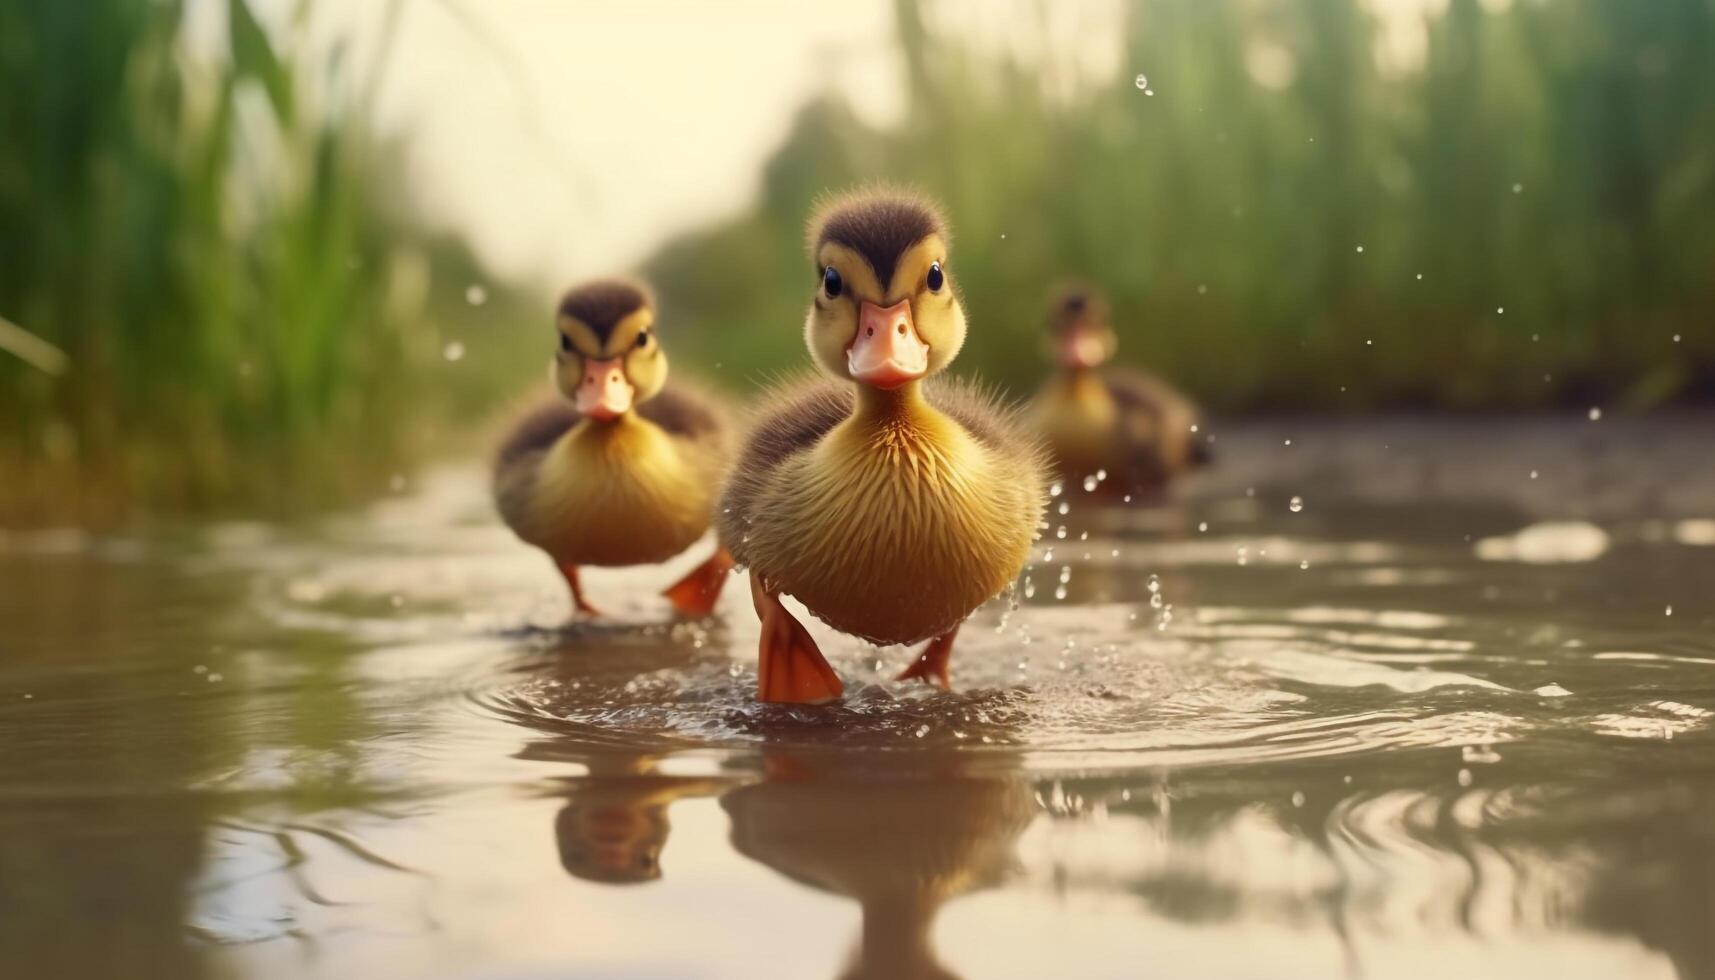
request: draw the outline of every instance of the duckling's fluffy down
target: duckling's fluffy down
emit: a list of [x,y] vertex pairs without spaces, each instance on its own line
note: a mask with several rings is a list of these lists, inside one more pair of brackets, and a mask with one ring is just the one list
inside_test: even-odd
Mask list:
[[865,434],[836,429],[854,413],[855,393],[851,386],[817,379],[786,384],[766,401],[727,484],[716,514],[717,529],[739,563],[753,568],[835,628],[880,643],[910,643],[952,629],[981,602],[1005,588],[1023,564],[1043,508],[1041,452],[1020,426],[1017,413],[984,388],[967,382],[940,379],[924,384],[923,395],[935,413],[914,423],[915,431],[876,431]]
[[597,429],[580,427],[581,415],[561,397],[545,401],[521,414],[497,450],[493,475],[494,499],[502,519],[520,538],[549,552],[561,564],[627,565],[666,560],[706,533],[718,484],[730,454],[730,435],[715,405],[702,393],[674,384],[638,406],[632,415]]

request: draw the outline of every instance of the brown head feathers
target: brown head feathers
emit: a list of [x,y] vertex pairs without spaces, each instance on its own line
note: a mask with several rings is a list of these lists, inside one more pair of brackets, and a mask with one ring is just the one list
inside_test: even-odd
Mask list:
[[627,316],[641,308],[653,305],[653,299],[645,287],[637,283],[621,279],[602,279],[588,282],[573,288],[564,295],[559,306],[559,313],[575,318],[588,326],[604,344],[615,326]]
[[1064,286],[1052,300],[1049,311],[1049,327],[1054,330],[1064,330],[1080,324],[1105,325],[1109,319],[1109,307],[1105,298],[1096,288],[1080,283]]
[[866,260],[883,284],[890,281],[899,258],[915,244],[932,235],[946,236],[944,223],[936,207],[926,199],[911,193],[890,189],[874,189],[854,192],[834,198],[818,208],[810,224],[809,243],[813,261],[822,244],[834,242],[852,249]]

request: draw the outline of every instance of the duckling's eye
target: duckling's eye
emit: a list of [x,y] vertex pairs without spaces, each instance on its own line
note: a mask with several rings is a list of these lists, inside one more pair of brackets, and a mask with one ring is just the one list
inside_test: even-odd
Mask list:
[[825,292],[829,298],[839,297],[843,289],[843,281],[838,271],[832,265],[825,267],[822,279]]
[[573,353],[573,345],[568,335],[564,333],[559,333],[558,337],[560,351],[568,354]]
[[635,342],[635,347],[640,350],[647,348],[650,342],[650,330],[644,329],[638,335]]
[[932,263],[927,274],[927,283],[928,289],[932,292],[939,292],[944,284],[944,275],[940,262],[937,261]]

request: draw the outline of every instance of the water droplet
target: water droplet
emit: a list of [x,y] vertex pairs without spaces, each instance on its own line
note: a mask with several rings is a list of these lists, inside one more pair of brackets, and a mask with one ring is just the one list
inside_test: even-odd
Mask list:
[[1292,444],[1292,440],[1289,438],[1283,441],[1283,446],[1290,447]]
[[1421,280],[1424,278],[1423,274],[1420,272],[1416,274],[1416,280]]
[[1142,91],[1149,89],[1149,83],[1145,74],[1140,73],[1135,76],[1135,85],[1138,90]]
[[1145,89],[1145,96],[1153,97],[1155,94],[1152,88],[1150,89]]
[[1539,475],[1539,471],[1534,469],[1529,472],[1529,477],[1532,481],[1538,479]]
[[455,340],[447,343],[443,349],[443,356],[446,361],[455,363],[463,359],[466,352],[465,345],[461,342]]
[[1093,492],[1097,487],[1098,483],[1097,478],[1093,475],[1085,477],[1082,484],[1085,492]]
[[1496,314],[1500,315],[1504,314],[1504,307],[1497,306],[1496,310]]
[[1098,482],[1102,482],[1106,480],[1108,476],[1106,469],[1098,469],[1095,474],[1096,479]]
[[1293,496],[1288,503],[1289,511],[1293,513],[1298,513],[1302,511],[1304,507],[1304,502],[1302,497],[1298,496]]
[[1356,246],[1355,252],[1359,253],[1364,253],[1364,246],[1360,244]]
[[922,724],[915,730],[915,736],[920,739],[925,737],[928,733],[930,729],[927,724]]
[[1055,535],[1057,539],[1065,539],[1067,536],[1068,530],[1066,526],[1062,525],[1056,529]]
[[1458,773],[1457,778],[1458,784],[1463,787],[1469,787],[1473,781],[1473,776],[1469,769],[1461,768]]
[[1050,485],[1049,494],[1051,498],[1056,498],[1060,496],[1063,491],[1062,483],[1056,482]]
[[1061,515],[1067,515],[1070,509],[1069,502],[1063,501],[1058,505],[1057,512]]
[[1665,607],[1665,615],[1669,617],[1673,616],[1673,606],[1670,604]]
[[1681,334],[1676,334],[1672,336],[1672,341],[1677,344],[1681,342]]
[[1310,567],[1310,562],[1306,559],[1300,561],[1299,566],[1300,570],[1308,570]]
[[1203,522],[1199,522],[1197,528],[1200,533],[1207,533],[1209,524],[1205,521]]
[[1593,407],[1589,409],[1588,416],[1589,420],[1593,422],[1601,420],[1602,414],[1602,410],[1598,407]]
[[1292,806],[1296,808],[1301,808],[1305,805],[1306,797],[1302,791],[1295,791],[1291,797]]
[[470,284],[465,291],[465,301],[472,306],[480,306],[486,303],[488,297],[488,293],[485,287],[479,284]]
[[1056,588],[1055,593],[1055,598],[1058,600],[1064,600],[1067,596],[1067,590],[1066,586],[1062,585]]

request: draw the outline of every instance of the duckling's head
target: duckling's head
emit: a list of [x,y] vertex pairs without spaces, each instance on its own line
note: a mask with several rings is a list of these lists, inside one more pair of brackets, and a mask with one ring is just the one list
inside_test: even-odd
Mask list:
[[667,380],[667,360],[654,333],[654,303],[645,286],[624,280],[608,279],[581,284],[564,295],[557,313],[558,346],[552,371],[557,385],[583,416],[601,422],[612,422],[659,392]]
[[1051,350],[1056,360],[1064,367],[1071,369],[1088,369],[1100,366],[1113,356],[1117,347],[1117,337],[1110,323],[1108,305],[1104,297],[1094,289],[1083,286],[1070,286],[1061,291],[1051,303],[1048,320]]
[[830,374],[881,389],[892,389],[942,370],[956,355],[966,335],[966,321],[947,262],[948,235],[938,210],[922,198],[895,191],[867,191],[836,198],[819,209],[811,222],[809,243],[816,276],[814,299],[806,321],[806,341],[817,363]]

